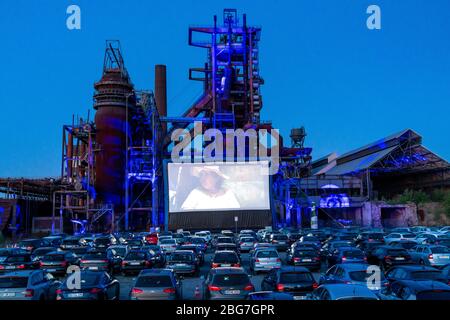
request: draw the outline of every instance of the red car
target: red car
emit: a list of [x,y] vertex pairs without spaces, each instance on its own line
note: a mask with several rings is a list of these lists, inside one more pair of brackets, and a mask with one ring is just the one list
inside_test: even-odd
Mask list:
[[148,244],[154,245],[158,244],[158,235],[156,233],[152,233],[145,236],[145,242]]

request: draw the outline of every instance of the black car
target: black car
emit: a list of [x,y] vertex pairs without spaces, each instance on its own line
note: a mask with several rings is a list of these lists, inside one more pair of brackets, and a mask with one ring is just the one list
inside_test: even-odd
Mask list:
[[295,299],[306,299],[306,295],[310,293],[319,286],[318,285],[311,272],[307,268],[301,267],[283,267],[278,269],[273,269],[263,278],[261,285],[262,290],[267,291],[284,292],[292,294]]
[[83,269],[93,271],[104,271],[112,273],[114,269],[114,265],[106,252],[91,252],[82,256],[80,262],[80,268]]
[[204,261],[205,252],[198,247],[194,245],[181,245],[176,249],[179,250],[191,250],[195,252],[196,253],[198,262],[200,266],[203,265]]
[[399,280],[430,280],[439,281],[447,283],[448,281],[442,271],[432,267],[420,265],[405,265],[403,266],[397,266],[393,267],[386,272],[386,277],[389,282],[393,282]]
[[230,250],[223,250],[219,251],[216,251],[211,261],[211,268],[226,267],[240,267],[241,262],[239,256],[234,251]]
[[129,252],[123,260],[121,264],[121,270],[124,275],[133,274],[139,273],[141,270],[151,268],[153,263],[152,263],[150,254],[148,251],[138,250],[134,250]]
[[382,246],[375,249],[372,253],[368,255],[367,260],[369,264],[379,265],[381,268],[386,270],[393,266],[403,264],[411,264],[412,260],[410,255],[406,249],[390,246]]
[[0,263],[0,273],[8,272],[13,271],[33,269],[38,269],[39,267],[39,262],[37,261],[33,261],[31,254],[14,254],[16,255],[11,255],[7,257],[4,261]]
[[126,242],[127,246],[132,250],[139,250],[144,245],[144,241],[142,239],[138,238],[134,238],[132,239],[128,239]]
[[150,244],[152,245],[145,245],[139,250],[144,251],[148,251],[150,255],[150,259],[152,263],[152,266],[157,268],[164,267],[164,266],[166,262],[166,257],[165,253],[161,250],[160,246],[155,244]]
[[287,258],[287,264],[297,266],[301,266],[306,267],[312,270],[320,270],[321,266],[321,260],[320,253],[315,249],[306,247],[308,248],[297,248],[293,250],[288,251]]
[[17,246],[19,248],[26,250],[31,253],[32,252],[36,249],[40,247],[49,246],[49,243],[48,243],[41,239],[26,239],[28,240],[23,240],[18,243]]
[[63,250],[72,250],[81,248],[85,249],[85,246],[82,245],[80,241],[80,237],[76,236],[72,236],[74,237],[68,237],[62,240],[60,247]]
[[351,263],[366,263],[367,259],[363,251],[357,248],[351,247],[341,247],[337,249],[327,257],[327,262],[329,267],[336,264]]
[[54,247],[42,247],[35,249],[32,253],[32,259],[35,260],[39,261],[43,258],[42,257],[51,252],[52,252],[56,251]]
[[92,247],[99,251],[106,251],[107,248],[112,245],[115,245],[117,241],[114,238],[107,236],[103,237],[97,237],[93,239],[92,243]]
[[80,261],[79,257],[74,254],[75,253],[69,252],[57,252],[53,251],[43,256],[39,263],[41,269],[45,270],[50,273],[54,275],[66,275],[67,269],[70,265],[79,265]]
[[176,275],[187,274],[197,276],[199,272],[199,267],[196,254],[191,250],[176,250],[167,258],[166,268],[171,269]]
[[377,241],[365,240],[358,243],[357,248],[361,249],[366,255],[367,256],[371,255],[372,251],[379,247],[384,245],[384,242],[380,241]]
[[240,255],[240,251],[239,247],[235,244],[234,243],[230,244],[221,243],[221,244],[216,245],[215,250],[217,251],[230,250],[235,252],[239,255]]
[[120,296],[120,282],[105,272],[96,272],[84,270],[80,272],[80,287],[76,288],[72,288],[72,280],[68,278],[65,279],[60,287],[57,291],[57,300],[118,300]]
[[13,255],[28,254],[28,251],[20,248],[0,248],[0,264],[10,256]]

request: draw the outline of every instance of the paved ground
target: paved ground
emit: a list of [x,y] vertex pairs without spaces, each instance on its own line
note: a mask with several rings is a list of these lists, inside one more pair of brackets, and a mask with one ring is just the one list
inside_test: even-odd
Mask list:
[[[196,287],[201,290],[202,281],[202,276],[206,276],[210,268],[209,260],[213,258],[213,254],[208,252],[205,256],[205,263],[201,268],[200,277],[186,277],[182,280],[183,294],[183,299],[188,300],[194,299],[198,299],[198,297],[195,297],[195,291]],[[135,276],[127,276],[117,275],[116,278],[120,281],[121,287],[121,291],[120,296],[121,300],[127,300],[131,289],[136,278]],[[256,291],[261,290],[261,282],[265,274],[257,274],[259,275],[252,276],[251,279]],[[248,269],[249,263],[249,253],[242,253],[241,258],[243,267],[244,267],[250,275],[250,270]],[[313,274],[317,282],[319,280],[320,274],[319,272],[314,272]],[[280,256],[284,264],[286,255],[285,253],[280,253]]]

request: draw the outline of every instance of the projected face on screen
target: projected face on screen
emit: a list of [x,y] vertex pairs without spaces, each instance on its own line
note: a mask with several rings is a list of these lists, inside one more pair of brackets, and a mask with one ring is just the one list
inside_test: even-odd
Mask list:
[[176,163],[168,163],[169,201],[169,212],[210,211],[247,210],[268,210],[270,206],[269,201],[269,171],[267,162],[250,162],[246,163],[224,163],[204,164],[186,163],[182,164]]

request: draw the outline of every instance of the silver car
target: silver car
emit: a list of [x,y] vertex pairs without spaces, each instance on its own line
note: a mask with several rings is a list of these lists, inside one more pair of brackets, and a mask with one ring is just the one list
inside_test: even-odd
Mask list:
[[0,300],[56,300],[56,291],[61,284],[61,282],[57,281],[51,274],[42,270],[26,270],[28,271],[11,272],[0,276]]
[[130,292],[130,300],[174,300],[182,298],[182,285],[176,278],[172,270],[166,269],[154,269],[150,270],[143,270],[137,278]]
[[442,267],[450,263],[450,250],[447,246],[432,245],[428,246],[424,245],[419,245],[411,250],[410,254],[413,261],[417,263],[438,267]]
[[269,271],[274,268],[281,268],[282,263],[277,250],[272,248],[262,248],[254,251],[250,259],[250,268],[255,274],[261,271]]
[[366,286],[354,284],[328,284],[320,286],[314,291],[310,297],[311,300],[380,300],[378,296],[372,291],[367,288]]
[[252,250],[256,241],[253,237],[241,237],[239,241],[239,247],[241,252],[248,251]]

